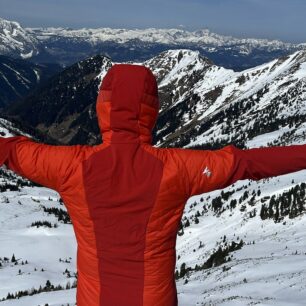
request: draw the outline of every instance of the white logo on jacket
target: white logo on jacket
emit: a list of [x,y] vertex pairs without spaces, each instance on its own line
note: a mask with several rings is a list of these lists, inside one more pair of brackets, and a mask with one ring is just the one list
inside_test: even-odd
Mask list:
[[212,173],[211,173],[210,169],[206,166],[202,173],[204,174],[208,177],[210,177]]

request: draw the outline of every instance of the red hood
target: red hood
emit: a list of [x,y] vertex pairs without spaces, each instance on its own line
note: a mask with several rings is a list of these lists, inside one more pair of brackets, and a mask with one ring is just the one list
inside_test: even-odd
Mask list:
[[144,66],[128,64],[114,64],[108,71],[102,82],[96,104],[98,121],[103,141],[109,143],[121,143],[140,142],[151,143],[152,139],[152,130],[155,125],[158,114],[159,108],[158,89],[156,79],[150,69]]

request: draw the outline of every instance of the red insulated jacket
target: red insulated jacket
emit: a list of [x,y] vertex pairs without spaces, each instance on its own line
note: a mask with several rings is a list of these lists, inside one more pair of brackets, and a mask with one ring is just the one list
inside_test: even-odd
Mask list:
[[0,165],[6,164],[8,168],[33,181],[58,191],[66,206],[71,218],[78,244],[77,257],[78,282],[77,289],[77,306],[177,306],[177,295],[174,274],[176,258],[176,237],[185,203],[189,197],[217,189],[223,188],[241,179],[259,179],[297,171],[306,168],[306,145],[296,145],[277,147],[256,148],[243,150],[230,144],[219,150],[197,150],[178,148],[158,148],[151,145],[151,133],[156,121],[159,109],[158,90],[155,77],[148,68],[140,65],[122,64],[115,64],[108,71],[102,82],[97,101],[97,116],[103,140],[102,145],[92,146],[56,146],[41,144],[23,136],[0,138]]

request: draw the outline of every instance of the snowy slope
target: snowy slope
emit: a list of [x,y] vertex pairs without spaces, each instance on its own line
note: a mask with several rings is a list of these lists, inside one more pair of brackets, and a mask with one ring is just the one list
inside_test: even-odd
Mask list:
[[[220,245],[224,246],[224,235],[228,244],[237,243],[242,239],[244,244],[242,248],[229,254],[226,258],[231,257],[231,261],[200,271],[188,273],[177,281],[180,305],[190,306],[199,305],[236,305],[280,305],[284,306],[305,305],[306,291],[306,250],[305,245],[306,223],[306,203],[304,198],[304,211],[300,216],[290,219],[287,215],[281,222],[277,223],[270,219],[262,220],[259,214],[262,205],[261,201],[265,196],[279,195],[299,183],[306,182],[306,169],[298,172],[256,182],[246,180],[237,182],[233,185],[223,190],[225,193],[235,191],[223,205],[227,206],[233,199],[239,199],[246,190],[251,194],[260,190],[262,195],[255,197],[254,203],[250,206],[249,199],[243,201],[233,210],[226,208],[222,215],[211,211],[212,200],[220,196],[220,190],[191,198],[186,205],[184,216],[190,220],[190,226],[184,228],[184,235],[178,237],[177,244],[177,253],[180,257],[177,262],[178,271],[183,263],[188,267],[194,268],[196,264],[201,265],[217,250]],[[197,210],[202,215],[198,217],[198,224],[194,222]],[[249,216],[256,211],[256,217]],[[199,248],[200,240],[204,246]],[[206,207],[207,211],[203,212],[203,207]],[[247,187],[239,190],[243,186]]]
[[202,86],[202,91],[210,89],[222,82],[229,79],[236,74],[231,70],[214,65],[210,60],[202,56],[199,51],[194,51],[187,49],[180,49],[176,50],[169,50],[161,53],[157,56],[143,63],[142,64],[150,68],[156,77],[158,84],[161,103],[161,107],[160,112],[167,111],[169,110],[171,106],[187,98],[194,89],[195,86],[200,83]]
[[[266,134],[265,139],[276,144],[288,143],[298,138],[305,139],[306,91],[306,51],[298,51],[288,56],[280,58],[265,64],[240,72],[234,72],[230,70],[221,70],[219,74],[215,73],[219,68],[212,66],[209,70],[211,74],[195,83],[183,97],[179,99],[160,116],[158,124],[157,144],[164,146],[182,146],[189,147],[200,146],[205,147],[214,143],[216,146],[232,142],[244,146],[252,145],[252,139],[259,135]],[[181,132],[174,133],[179,125]],[[160,128],[165,126],[167,121],[169,123],[166,128]]]
[[[75,280],[75,262],[76,244],[73,230],[71,224],[65,224],[61,222],[53,215],[49,215],[43,210],[43,206],[49,208],[53,207],[60,208],[64,207],[59,202],[59,198],[56,192],[40,187],[23,187],[18,191],[7,191],[1,193],[0,202],[1,209],[0,220],[0,228],[1,260],[2,266],[0,270],[0,298],[7,297],[8,292],[14,294],[15,292],[29,290],[33,287],[38,290],[40,286],[44,287],[48,279],[54,285],[62,285],[65,289],[68,282],[71,286]],[[52,228],[41,226],[37,228],[31,224],[40,221],[47,221],[51,223]],[[14,253],[18,265],[10,261]],[[31,305],[36,301],[36,297],[30,300]],[[9,262],[4,261],[4,257],[9,258]],[[63,302],[68,303],[67,296]],[[16,305],[14,301],[8,305]],[[69,289],[67,294],[71,294]],[[65,273],[66,269],[70,272]],[[44,303],[48,302],[47,298]],[[57,227],[53,228],[55,224]]]
[[10,21],[0,18],[0,54],[7,55],[16,56],[26,59],[38,54],[38,50],[39,42],[34,36],[21,26],[18,22]]

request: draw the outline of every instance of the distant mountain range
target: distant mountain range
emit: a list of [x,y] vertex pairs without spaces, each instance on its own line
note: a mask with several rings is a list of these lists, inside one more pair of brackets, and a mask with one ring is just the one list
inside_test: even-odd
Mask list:
[[115,29],[109,28],[87,29],[53,28],[23,28],[19,23],[6,20],[0,18],[0,54],[19,58],[28,59],[36,63],[56,63],[61,65],[68,66],[85,58],[99,54],[108,56],[114,61],[135,61],[142,62],[151,58],[168,49],[187,49],[200,51],[201,55],[210,58],[217,65],[236,70],[243,70],[269,61],[276,58],[305,48],[305,44],[294,44],[282,42],[277,40],[257,39],[242,39],[215,34],[206,29],[191,32],[183,29],[159,29],[155,28],[141,29]]

